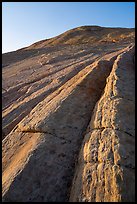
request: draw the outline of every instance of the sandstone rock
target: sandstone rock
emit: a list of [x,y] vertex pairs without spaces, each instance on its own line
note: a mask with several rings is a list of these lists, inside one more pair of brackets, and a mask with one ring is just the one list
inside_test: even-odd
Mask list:
[[[27,202],[30,198],[32,202],[37,200],[42,201],[65,201],[68,197],[68,192],[71,183],[76,156],[77,155],[82,138],[82,133],[87,127],[90,117],[90,113],[99,97],[105,84],[105,80],[111,69],[109,61],[105,60],[98,63],[97,62],[91,66],[89,66],[84,69],[77,75],[65,84],[61,91],[59,90],[57,95],[48,104],[44,101],[33,109],[31,114],[21,121],[15,129],[4,139],[3,149],[12,147],[9,151],[3,150],[3,163],[5,166],[3,176],[3,186],[4,192],[3,197],[4,201],[11,201],[9,200]],[[14,163],[14,158],[16,154],[19,155],[18,150],[20,146],[18,142],[20,136],[22,141],[24,137],[29,139],[29,134],[33,135],[35,141],[39,138],[45,138],[39,141],[38,148],[36,142],[34,148],[30,149],[31,158],[29,158],[27,153],[25,158],[22,158],[23,153],[19,159],[24,161],[26,157],[27,163],[23,162],[23,164],[17,161],[16,165],[18,168],[11,169],[11,167]],[[40,175],[44,174],[43,170],[47,172],[47,175],[44,180],[43,177],[38,179],[38,183],[44,182],[42,186],[37,186],[37,182],[35,182],[36,173]],[[34,169],[34,174],[31,175],[31,182],[27,175],[30,175],[32,170],[32,165]],[[29,190],[34,179],[33,186],[37,194],[33,192],[33,189]],[[20,142],[24,144],[24,148],[26,148],[27,142]],[[10,181],[6,172],[10,172]],[[45,189],[47,185],[49,190],[45,193]],[[7,164],[8,157],[10,161],[10,165]],[[26,185],[25,190],[23,187],[25,181]],[[58,178],[57,183],[55,183],[56,178]],[[59,191],[57,188],[64,189]],[[95,82],[96,84],[96,88],[94,88]],[[53,169],[53,173],[52,175],[51,169]],[[50,175],[48,177],[48,170]],[[7,147],[9,143],[10,147]],[[62,182],[62,177],[64,178]]]
[[134,153],[135,125],[134,117],[135,103],[135,96],[134,91],[135,87],[134,64],[134,29],[120,29],[104,28],[97,26],[84,26],[69,31],[57,37],[39,42],[15,52],[9,53],[3,55],[3,66],[2,70],[3,74],[2,86],[7,91],[3,91],[2,105],[3,107],[2,114],[3,118],[2,125],[3,132],[2,151],[2,186],[3,202],[66,202],[70,201],[85,202],[99,202],[110,201],[108,202],[134,201],[135,188],[134,187],[134,179],[135,157]]
[[[115,61],[111,73],[107,79],[107,83],[102,96],[96,105],[92,117],[91,121],[87,130],[79,156],[78,164],[72,186],[70,198],[70,201],[77,202],[82,202],[84,198],[88,202],[115,202],[128,201],[133,202],[135,198],[135,179],[134,175],[135,161],[135,147],[134,143],[135,137],[135,120],[135,100],[134,69],[133,58],[134,48],[132,48],[127,50],[127,52],[120,54]],[[130,187],[132,191],[128,191]]]

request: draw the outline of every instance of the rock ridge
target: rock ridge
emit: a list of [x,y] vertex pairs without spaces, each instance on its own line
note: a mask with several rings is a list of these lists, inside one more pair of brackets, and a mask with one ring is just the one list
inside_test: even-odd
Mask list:
[[[107,83],[105,88],[104,93],[100,99],[95,106],[93,115],[85,136],[79,156],[79,160],[77,168],[75,174],[71,190],[70,201],[75,202],[121,202],[134,202],[135,196],[134,170],[135,166],[135,148],[134,144],[135,134],[134,129],[135,125],[129,122],[130,120],[134,121],[134,105],[133,101],[135,100],[135,94],[134,86],[131,86],[130,88],[132,92],[125,92],[128,94],[132,94],[132,105],[124,99],[128,96],[125,94],[121,101],[120,105],[123,105],[122,102],[124,101],[124,112],[122,108],[118,110],[118,107],[116,113],[111,113],[114,111],[117,104],[114,103],[113,107],[106,105],[111,97],[114,102],[116,98],[120,100],[123,93],[120,88],[124,88],[126,84],[128,85],[129,81],[125,80],[127,76],[125,71],[128,71],[130,76],[129,79],[133,77],[134,79],[134,72],[133,67],[134,65],[132,60],[134,52],[134,47],[131,47],[128,51],[118,56],[114,63],[111,73],[107,79]],[[114,83],[113,76],[117,77],[117,83]],[[124,78],[118,84],[118,79],[122,77]],[[100,117],[100,113],[103,109],[104,113]],[[130,112],[127,112],[127,106],[129,106]],[[127,138],[127,142],[123,140],[125,136]],[[132,190],[133,191],[129,191],[129,185]],[[112,84],[114,84],[113,89],[111,87]],[[126,114],[126,116],[121,115],[119,114]],[[129,121],[124,121],[128,118]],[[121,123],[122,119],[124,123]],[[115,118],[112,120],[113,116]],[[126,148],[126,151],[123,149]],[[128,130],[124,129],[128,128]],[[109,116],[111,119],[110,121]],[[128,126],[127,128],[126,123]]]

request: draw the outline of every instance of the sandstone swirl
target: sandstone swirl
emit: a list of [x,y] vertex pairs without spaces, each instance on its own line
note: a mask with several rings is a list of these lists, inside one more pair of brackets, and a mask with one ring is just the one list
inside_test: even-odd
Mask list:
[[93,26],[74,29],[54,38],[36,43],[35,44],[21,50],[3,55],[3,137],[2,146],[3,150],[2,154],[2,180],[3,202],[71,202],[120,202],[127,201],[131,202],[135,200],[134,171],[135,166],[134,161],[135,157],[134,153],[135,149],[134,141],[135,137],[135,117],[134,119],[135,106],[134,43],[134,31],[129,29],[104,28]]

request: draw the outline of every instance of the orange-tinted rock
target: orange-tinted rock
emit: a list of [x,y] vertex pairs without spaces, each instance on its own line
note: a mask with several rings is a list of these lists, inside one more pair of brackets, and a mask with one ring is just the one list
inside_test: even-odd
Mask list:
[[77,167],[71,190],[70,201],[77,202],[87,201],[88,202],[118,202],[125,201],[134,202],[135,198],[135,177],[134,173],[135,165],[135,98],[135,81],[133,57],[134,53],[134,48],[131,48],[118,56],[113,65],[112,71],[107,79],[106,87],[102,96],[96,105],[84,139],[80,153]]
[[[3,109],[3,113],[2,172],[3,202],[12,202],[16,201],[25,202],[48,202],[89,201],[93,202],[116,201],[134,201],[134,132],[135,126],[134,115],[135,103],[134,90],[135,86],[134,71],[134,49],[130,47],[134,41],[134,29],[107,29],[96,26],[91,27],[83,27],[71,30],[55,38],[39,42],[15,52],[4,54],[3,59]],[[99,37],[96,38],[97,33]]]

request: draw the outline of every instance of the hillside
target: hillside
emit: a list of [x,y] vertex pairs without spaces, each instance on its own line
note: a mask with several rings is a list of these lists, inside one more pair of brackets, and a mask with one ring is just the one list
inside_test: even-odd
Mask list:
[[125,46],[132,42],[134,42],[135,34],[135,29],[133,28],[108,28],[97,26],[80,26],[82,27],[75,28],[65,32],[65,33],[59,35],[50,39],[43,40],[35,43],[29,46],[10,53],[3,54],[2,59],[2,63],[7,65],[13,61],[14,62],[19,61],[28,57],[39,54],[42,48],[51,47],[57,46],[74,45],[80,45],[85,44],[83,45],[98,46],[108,46],[113,44]]
[[134,161],[135,157],[135,88],[135,49],[134,51],[135,30],[127,28],[106,28],[98,26],[83,26],[67,31],[60,35],[53,38],[40,41],[29,46],[16,51],[3,54],[2,59],[2,149],[2,178],[3,202],[70,202],[121,202],[125,201],[132,202],[135,200],[135,174],[134,176],[135,165]]

